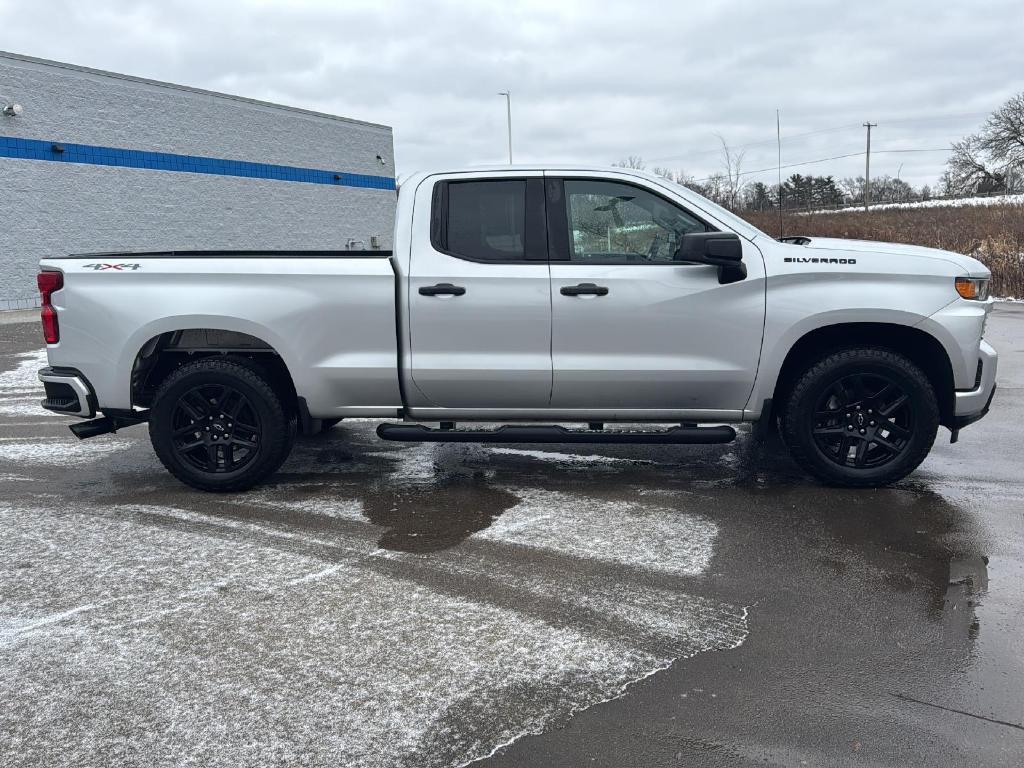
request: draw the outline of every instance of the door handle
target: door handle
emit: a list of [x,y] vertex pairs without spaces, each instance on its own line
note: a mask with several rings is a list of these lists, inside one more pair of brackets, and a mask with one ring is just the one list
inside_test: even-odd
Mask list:
[[593,283],[582,283],[575,286],[563,286],[560,290],[560,294],[568,296],[574,296],[589,295],[604,296],[610,292],[607,287],[597,285]]
[[457,286],[450,283],[441,283],[431,286],[419,287],[419,294],[426,296],[435,296],[444,295],[461,296],[466,293],[466,289],[461,286]]

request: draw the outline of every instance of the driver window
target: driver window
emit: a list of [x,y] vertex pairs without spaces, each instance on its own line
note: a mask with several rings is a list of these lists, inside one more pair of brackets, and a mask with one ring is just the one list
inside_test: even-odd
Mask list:
[[597,180],[566,180],[564,184],[570,239],[570,261],[578,262],[628,264],[639,263],[671,263],[682,236],[690,232],[702,232],[708,230],[704,223],[658,196],[628,184]]

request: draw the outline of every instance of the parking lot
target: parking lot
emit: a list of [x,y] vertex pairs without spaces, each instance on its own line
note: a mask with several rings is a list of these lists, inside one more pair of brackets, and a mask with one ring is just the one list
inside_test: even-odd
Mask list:
[[736,443],[722,446],[492,446],[382,443],[372,422],[344,422],[323,436],[302,439],[274,481],[244,495],[209,496],[181,486],[158,464],[143,426],[79,443],[67,430],[67,420],[42,411],[35,374],[45,359],[36,322],[0,326],[0,765],[161,765],[458,766],[480,759],[490,766],[833,765],[1021,765],[1024,751],[1024,305],[1001,304],[989,321],[988,337],[1001,353],[999,387],[991,414],[950,446],[946,429],[923,467],[893,488],[862,491],[824,488],[801,473],[773,442],[761,444],[744,429]]

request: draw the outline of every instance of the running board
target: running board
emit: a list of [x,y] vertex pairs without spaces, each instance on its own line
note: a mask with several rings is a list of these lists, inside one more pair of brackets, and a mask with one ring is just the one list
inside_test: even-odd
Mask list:
[[715,444],[732,442],[736,436],[735,429],[727,425],[709,427],[681,426],[659,431],[614,431],[569,429],[559,426],[506,425],[493,429],[435,429],[416,424],[402,424],[386,423],[378,426],[376,435],[385,440],[411,442],[523,443],[553,443],[678,444]]

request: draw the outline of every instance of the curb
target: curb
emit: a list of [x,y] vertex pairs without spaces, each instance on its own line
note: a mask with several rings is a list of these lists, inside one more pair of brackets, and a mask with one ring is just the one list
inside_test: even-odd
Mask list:
[[29,309],[27,310],[6,310],[0,311],[0,325],[7,325],[32,322],[37,322],[39,319],[39,309]]

